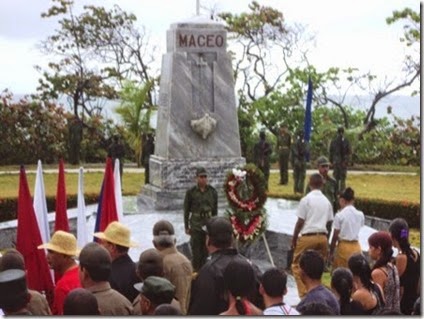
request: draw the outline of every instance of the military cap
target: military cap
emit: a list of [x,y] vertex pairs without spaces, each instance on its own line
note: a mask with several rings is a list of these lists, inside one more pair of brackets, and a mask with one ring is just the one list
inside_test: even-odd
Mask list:
[[337,131],[340,133],[344,133],[344,127],[343,126],[339,126]]
[[317,160],[317,165],[319,166],[326,165],[330,165],[330,163],[327,157],[323,156],[320,156]]
[[23,299],[28,298],[29,293],[27,287],[25,271],[18,269],[11,269],[0,272],[0,308],[7,308],[11,305]]
[[196,171],[196,176],[207,176],[207,173],[205,168],[203,167],[198,167]]
[[146,297],[152,301],[159,300],[166,301],[163,303],[170,303],[174,297],[175,293],[175,287],[170,281],[165,278],[156,276],[148,276],[142,283],[134,284],[134,288]]
[[156,222],[153,228],[153,234],[154,236],[165,235],[174,235],[175,233],[173,225],[168,221],[166,220],[161,220],[157,222]]
[[233,228],[230,221],[226,218],[221,216],[216,216],[209,219],[206,225],[206,229],[205,230],[209,237],[217,237],[227,235],[232,235],[233,233]]

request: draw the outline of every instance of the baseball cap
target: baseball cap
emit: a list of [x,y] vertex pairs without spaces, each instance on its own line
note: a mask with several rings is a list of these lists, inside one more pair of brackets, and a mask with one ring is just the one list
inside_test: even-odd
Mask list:
[[318,166],[325,165],[330,165],[330,163],[327,157],[323,156],[320,156],[317,160],[317,164]]
[[170,281],[165,278],[156,276],[149,276],[141,283],[135,284],[134,288],[149,299],[154,303],[158,300],[165,301],[162,303],[170,303],[174,297],[175,293],[175,287]]
[[205,168],[203,167],[198,167],[196,171],[196,176],[207,176],[207,173]]

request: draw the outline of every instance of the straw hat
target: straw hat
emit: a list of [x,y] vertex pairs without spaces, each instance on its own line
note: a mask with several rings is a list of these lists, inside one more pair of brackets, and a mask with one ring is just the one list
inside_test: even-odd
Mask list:
[[107,227],[104,232],[100,232],[94,233],[94,237],[101,238],[99,239],[105,240],[114,244],[126,247],[134,247],[138,246],[138,244],[130,240],[130,232],[129,228],[128,228],[119,222],[115,221],[110,223]]
[[77,241],[74,235],[70,233],[64,231],[58,230],[53,235],[49,243],[41,244],[43,245],[38,246],[38,249],[48,249],[65,255],[74,256],[78,255],[79,251],[77,247]]

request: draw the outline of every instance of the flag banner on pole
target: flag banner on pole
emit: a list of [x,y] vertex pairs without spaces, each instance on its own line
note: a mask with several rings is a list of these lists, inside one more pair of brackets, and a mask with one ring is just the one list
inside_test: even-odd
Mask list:
[[77,241],[78,247],[84,247],[88,242],[87,229],[86,214],[84,194],[84,176],[83,167],[80,167],[79,170],[78,186],[77,203]]
[[25,168],[21,166],[20,170],[19,189],[17,211],[17,224],[16,249],[23,255],[26,269],[28,288],[41,292],[44,291],[49,302],[51,304],[53,296],[53,283],[51,275],[44,250],[38,248],[39,245],[43,244],[37,222],[26,176]]
[[96,218],[95,232],[103,232],[109,224],[114,221],[118,221],[117,209],[116,208],[115,194],[113,173],[112,166],[112,160],[109,156],[106,161],[106,165],[102,187],[102,188],[99,200],[98,212]]
[[59,162],[59,171],[57,187],[56,200],[55,231],[60,230],[64,231],[69,232],[69,227],[67,213],[67,202],[66,189],[65,182],[64,167],[63,159],[61,158]]
[[[102,209],[103,194],[104,186],[104,179],[103,179],[99,197],[98,202],[97,212],[96,215],[96,220],[95,225],[94,232],[99,232],[100,226],[101,215]],[[97,237],[93,237],[93,241],[98,242],[98,238]]]
[[[308,85],[308,89],[307,93],[306,104],[304,120],[304,137],[305,141],[309,143],[311,134],[312,122],[312,114],[311,114],[313,90],[313,86],[311,78],[309,76]],[[308,160],[309,162],[309,155],[310,157],[309,150],[306,155],[307,162]]]
[[42,164],[41,160],[38,160],[37,170],[36,175],[34,191],[34,196],[33,205],[41,237],[43,243],[50,242],[50,230],[48,218],[48,212],[46,199],[44,182],[43,175]]
[[115,195],[115,199],[118,218],[118,221],[122,222],[123,220],[123,210],[122,189],[121,185],[120,168],[120,163],[118,157],[116,160],[115,158],[114,169],[114,175]]

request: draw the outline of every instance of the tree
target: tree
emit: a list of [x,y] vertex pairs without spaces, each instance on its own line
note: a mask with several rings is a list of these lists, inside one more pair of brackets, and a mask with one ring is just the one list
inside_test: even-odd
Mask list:
[[[118,99],[118,92],[124,80],[133,78],[141,83],[145,83],[153,81],[149,64],[153,61],[154,53],[149,51],[148,40],[144,30],[140,33],[134,26],[135,16],[124,11],[115,5],[112,9],[108,10],[102,7],[84,6],[82,13],[77,15],[74,11],[74,0],[52,0],[55,4],[46,12],[41,14],[43,18],[58,17],[60,28],[52,35],[42,42],[40,47],[43,52],[52,56],[52,61],[48,65],[48,69],[43,71],[43,78],[39,79],[40,84],[38,89],[42,99],[47,100],[63,95],[68,96],[75,118],[81,118],[85,129],[91,129],[87,126],[90,121],[84,119],[85,115],[89,118],[101,115],[103,107],[102,99]],[[147,95],[151,105],[153,99],[152,94],[154,86],[150,86],[151,90]]]
[[[349,84],[348,86],[344,88],[344,93],[339,93],[337,98],[330,97],[325,90],[322,99],[322,103],[330,103],[336,106],[343,112],[343,108],[346,106],[345,101],[346,96],[350,89],[355,86],[364,91],[370,93],[372,97],[365,116],[363,120],[363,128],[359,134],[359,138],[363,138],[365,134],[375,129],[379,122],[375,118],[376,106],[380,103],[382,99],[414,84],[420,77],[421,68],[420,63],[420,15],[409,8],[406,8],[401,11],[394,11],[392,16],[386,19],[386,23],[390,25],[399,21],[404,21],[404,34],[399,40],[406,44],[406,53],[404,58],[403,69],[399,71],[401,75],[399,79],[395,78],[391,79],[379,79],[370,73],[362,74],[356,68],[350,68],[343,71]],[[337,78],[331,85],[340,88]],[[347,120],[345,117],[345,126],[348,126]],[[418,94],[415,90],[412,94]]]
[[[307,54],[309,48],[308,44],[311,38],[306,38],[304,28],[299,25],[289,26],[285,24],[283,14],[273,8],[259,5],[255,0],[249,6],[250,12],[237,15],[223,12],[218,16],[226,22],[234,58],[234,73],[237,86],[241,87],[239,93],[246,95],[244,108],[246,112],[256,115],[261,125],[277,135],[277,125],[285,118],[281,116],[285,108],[295,107],[302,108],[302,102],[305,85],[308,75],[303,78],[304,83],[300,84],[295,78],[297,71],[308,67]],[[282,105],[274,105],[272,95],[280,91],[284,98],[278,98]]]
[[120,95],[122,101],[119,107],[117,107],[115,111],[120,115],[126,128],[127,138],[128,142],[133,150],[134,151],[138,167],[141,167],[141,157],[143,142],[148,133],[151,131],[150,122],[151,112],[156,108],[150,104],[149,97],[149,93],[155,82],[148,82],[140,87],[132,82],[126,82]]

